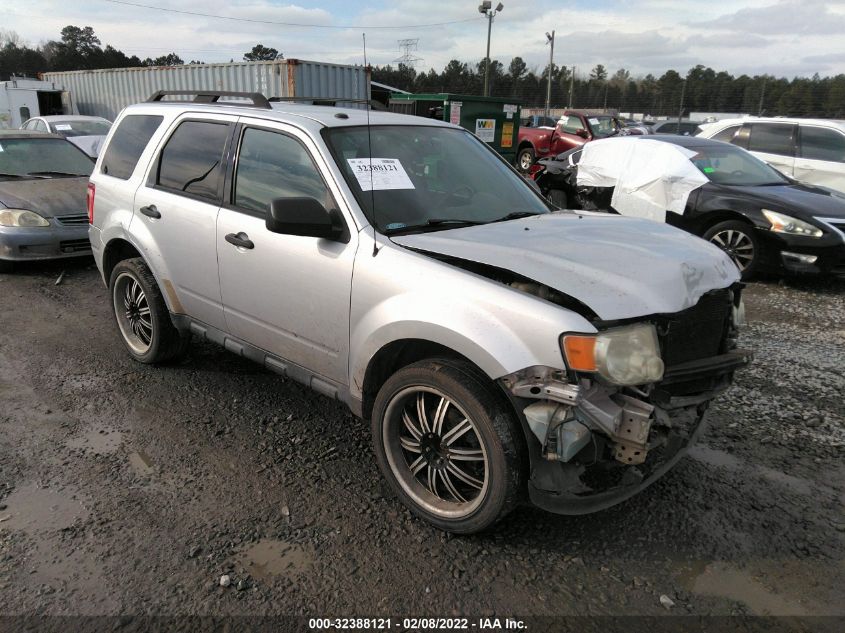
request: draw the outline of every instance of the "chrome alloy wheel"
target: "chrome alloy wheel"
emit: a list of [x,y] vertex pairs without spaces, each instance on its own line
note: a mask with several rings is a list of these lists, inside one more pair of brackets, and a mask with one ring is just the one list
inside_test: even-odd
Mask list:
[[528,152],[522,152],[519,157],[519,165],[522,171],[526,172],[530,170],[530,169],[533,164],[533,160],[531,154]]
[[741,231],[733,229],[726,229],[713,235],[710,239],[711,242],[726,252],[742,273],[753,261],[755,254],[754,244],[749,236]]
[[137,279],[133,276],[124,272],[116,279],[113,294],[114,309],[118,324],[124,339],[132,350],[139,354],[144,354],[150,347],[153,335],[153,327],[151,313],[146,294]]
[[418,504],[431,513],[447,518],[460,518],[473,512],[483,501],[489,485],[489,466],[487,452],[475,424],[455,402],[437,389],[426,386],[410,386],[395,394],[386,408],[383,428],[383,442],[388,463],[403,490]]

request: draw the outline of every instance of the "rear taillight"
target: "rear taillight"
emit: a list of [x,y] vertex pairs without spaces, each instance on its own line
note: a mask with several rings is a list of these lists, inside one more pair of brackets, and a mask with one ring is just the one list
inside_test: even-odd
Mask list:
[[93,225],[94,213],[95,191],[95,187],[94,183],[89,182],[87,186],[87,208],[89,223]]

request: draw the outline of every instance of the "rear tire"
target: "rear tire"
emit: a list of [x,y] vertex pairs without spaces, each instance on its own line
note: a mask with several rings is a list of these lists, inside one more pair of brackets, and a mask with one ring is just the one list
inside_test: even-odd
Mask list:
[[703,237],[727,253],[739,270],[743,280],[751,279],[756,275],[760,267],[761,251],[761,246],[752,226],[744,222],[733,220],[719,223],[711,227],[704,233]]
[[109,285],[113,310],[121,337],[129,353],[135,360],[147,364],[163,363],[181,357],[187,350],[190,340],[190,335],[181,333],[173,324],[164,299],[150,270],[141,258],[134,258],[120,261],[112,271]]
[[527,147],[519,151],[516,162],[518,168],[521,172],[525,173],[529,172],[530,168],[534,164],[536,155],[533,148]]
[[377,462],[383,474],[398,497],[414,514],[440,529],[459,534],[475,533],[492,526],[514,508],[522,497],[526,473],[525,444],[521,428],[504,396],[497,391],[489,379],[468,363],[449,359],[433,359],[418,362],[401,369],[389,378],[380,390],[375,401],[372,419],[372,433]]

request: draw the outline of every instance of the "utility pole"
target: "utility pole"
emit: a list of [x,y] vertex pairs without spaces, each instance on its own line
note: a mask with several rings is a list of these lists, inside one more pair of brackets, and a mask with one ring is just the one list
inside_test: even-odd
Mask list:
[[576,70],[576,66],[573,66],[571,71],[569,92],[568,109],[573,109],[573,97],[574,79]]
[[684,109],[685,90],[687,83],[687,79],[685,79],[682,85],[682,89],[680,103],[680,107],[678,117],[678,126],[677,130],[680,135],[681,124],[681,120],[683,115]]
[[607,108],[608,85],[608,82],[606,78],[605,81],[605,88],[604,95],[603,110],[606,114]]
[[767,78],[768,77],[764,76],[759,103],[758,112],[758,116],[763,116],[763,108]]
[[492,10],[492,0],[483,0],[477,9],[488,18],[488,23],[487,46],[486,52],[483,96],[489,96],[489,82],[490,60],[490,48],[492,24],[494,17],[504,9],[503,5],[500,1],[496,8]]
[[547,43],[550,44],[550,57],[548,75],[548,80],[546,101],[545,114],[546,118],[550,116],[551,87],[552,85],[554,47],[555,35],[554,29],[550,34],[546,32]]

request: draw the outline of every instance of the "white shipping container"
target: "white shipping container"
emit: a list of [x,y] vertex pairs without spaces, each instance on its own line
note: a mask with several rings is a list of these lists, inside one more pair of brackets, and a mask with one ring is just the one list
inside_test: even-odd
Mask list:
[[180,91],[203,90],[258,92],[269,98],[311,97],[322,98],[370,99],[370,72],[363,66],[342,65],[292,59],[283,60],[190,65],[54,72],[43,73],[41,78],[61,84],[73,94],[73,101],[80,114],[104,117],[112,121],[125,106],[145,101],[158,90]]

